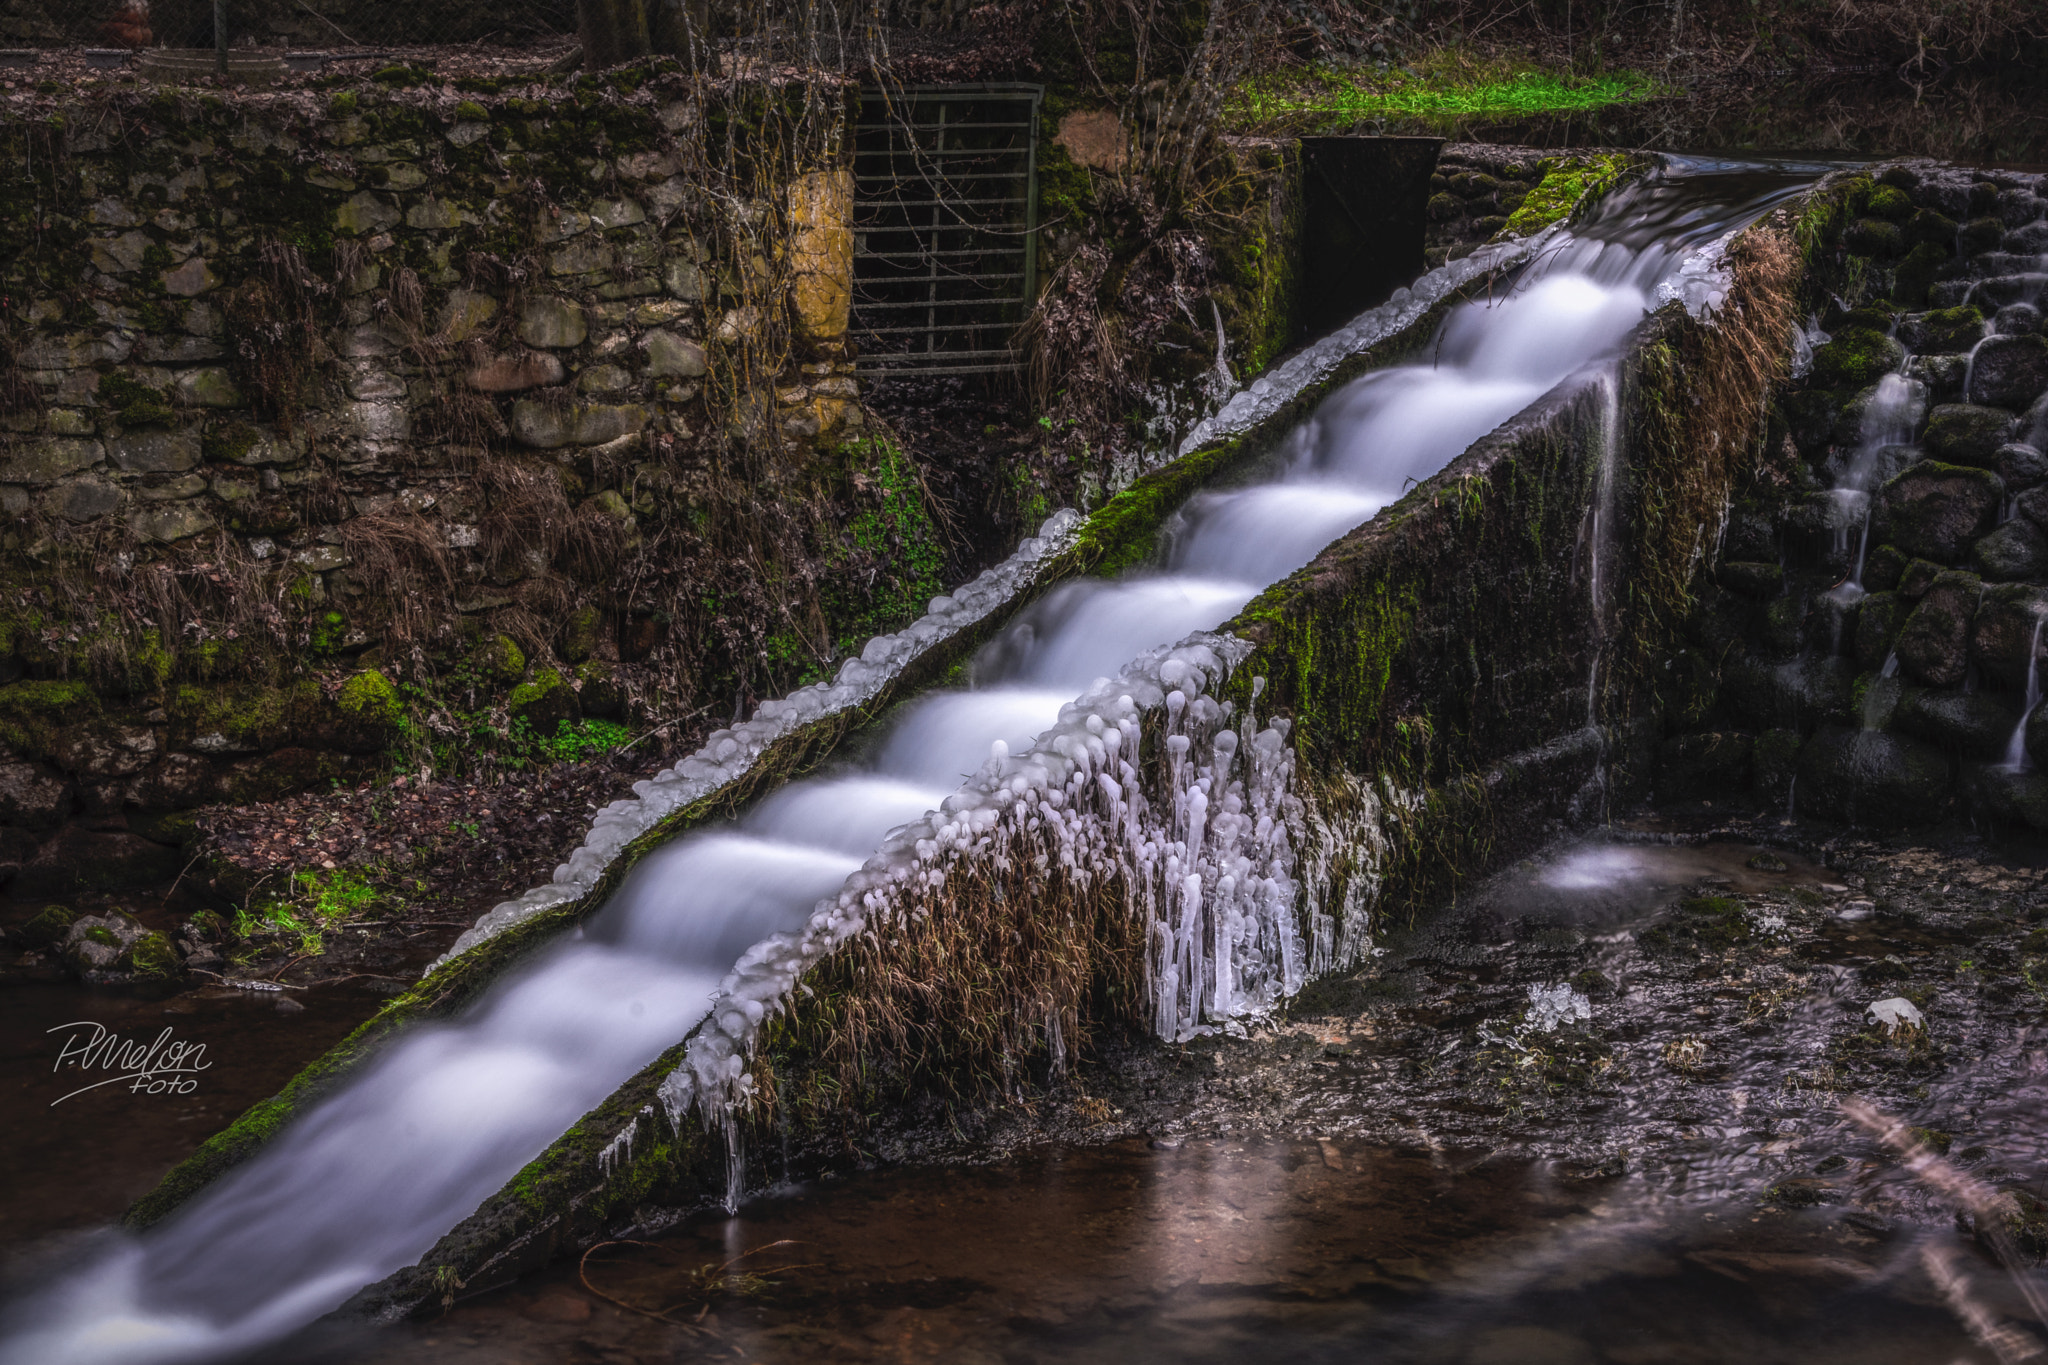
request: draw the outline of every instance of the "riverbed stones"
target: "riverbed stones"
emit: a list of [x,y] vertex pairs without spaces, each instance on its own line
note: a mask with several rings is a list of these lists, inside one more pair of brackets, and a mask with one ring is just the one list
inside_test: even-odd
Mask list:
[[2016,409],[2024,409],[2048,388],[2048,339],[2038,334],[2015,336],[1999,336],[1986,341],[1976,352],[1969,388],[1971,397],[1980,402]]
[[2038,578],[2048,573],[2048,540],[2029,518],[2014,517],[1974,544],[1971,554],[1971,565],[1985,580],[1995,582]]
[[1999,448],[2011,439],[2014,425],[2013,414],[2000,408],[1964,403],[1938,405],[1929,415],[1924,443],[1929,454],[1936,460],[1982,468],[1992,468]]
[[1907,618],[1894,646],[1906,675],[1928,686],[1947,687],[1961,683],[1967,669],[1969,629],[1982,589],[1981,581],[1972,574],[1949,570],[1939,575]]
[[1992,472],[1929,459],[1886,482],[1879,495],[1884,537],[1909,554],[1947,563],[1958,562],[1976,540],[1992,528],[2004,496],[2003,486]]
[[1802,747],[1799,763],[1797,793],[1800,810],[1848,823],[1886,828],[1929,822],[1942,808],[1951,776],[1949,759],[1935,746],[1909,737],[1878,731],[1827,725]]

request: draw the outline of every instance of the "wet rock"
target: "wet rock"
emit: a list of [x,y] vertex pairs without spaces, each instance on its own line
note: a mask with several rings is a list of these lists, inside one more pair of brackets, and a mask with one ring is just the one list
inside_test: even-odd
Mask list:
[[62,944],[77,916],[74,910],[61,904],[47,905],[27,922],[14,932],[14,937],[29,948],[38,950],[55,947]]
[[1749,784],[1753,736],[1741,732],[1715,731],[1683,735],[1664,741],[1659,752],[1657,787],[1661,800],[1691,800],[1746,788]]
[[1789,658],[1801,652],[1806,646],[1807,603],[1803,595],[1788,594],[1775,598],[1764,607],[1761,624],[1761,643],[1767,653],[1779,659]]
[[1999,582],[2038,578],[2048,573],[2048,540],[2029,518],[2015,517],[1975,543],[1971,552],[1971,565],[1986,581]]
[[1917,354],[1966,350],[1983,336],[1984,312],[1973,304],[1951,308],[1908,315],[1901,319],[1898,335],[1907,347]]
[[2048,830],[2048,775],[2037,769],[2017,773],[1997,764],[1987,764],[1970,775],[1970,794],[1974,803],[1997,818],[2025,825],[2036,830]]
[[1968,396],[1976,401],[2014,409],[2024,409],[2048,388],[2048,339],[2037,334],[2021,336],[2000,336],[1987,341],[1976,352]]
[[1974,541],[1992,529],[2003,498],[2003,486],[1990,471],[1928,460],[1884,484],[1879,496],[1884,538],[1898,545],[1906,553],[1948,563],[1960,560]]
[[1854,637],[1854,657],[1861,668],[1874,671],[1881,668],[1891,652],[1897,636],[1913,606],[1895,592],[1874,592],[1864,598],[1857,616]]
[[1894,646],[1902,667],[1908,676],[1928,686],[1949,687],[1962,683],[1967,667],[1970,626],[1983,585],[1975,575],[1952,571],[1940,574],[1905,621]]
[[1784,587],[1784,570],[1779,564],[1735,561],[1722,563],[1716,577],[1721,585],[1752,599],[1762,601],[1777,597]]
[[2042,321],[2042,312],[2034,304],[2022,302],[2007,305],[1999,309],[1991,324],[1993,333],[2003,336],[2020,336],[2039,331]]
[[1880,544],[1870,550],[1866,556],[1863,584],[1871,592],[1890,591],[1897,588],[1909,558],[1894,545]]
[[2015,442],[2000,446],[1994,455],[1992,466],[2004,482],[2009,492],[2018,492],[2030,489],[2048,479],[2048,456],[2032,445]]
[[1939,750],[1921,741],[1883,732],[1831,726],[1821,729],[1801,750],[1798,774],[1798,801],[1801,810],[1848,823],[1887,828],[1926,823],[1944,806],[1950,778],[1950,760]]
[[513,718],[526,721],[536,736],[544,739],[553,737],[562,721],[574,721],[580,714],[578,695],[556,669],[537,669],[532,677],[515,688],[508,699],[507,708]]
[[1897,223],[1866,217],[1851,224],[1843,233],[1843,242],[1853,253],[1881,260],[1886,260],[1903,254],[1906,245],[1903,231]]
[[1758,736],[1752,754],[1752,765],[1757,796],[1770,808],[1782,808],[1792,801],[1799,753],[1803,743],[1801,731],[1790,728],[1772,728]]
[[1852,326],[1839,331],[1828,343],[1814,349],[1810,382],[1816,387],[1839,389],[1860,388],[1874,383],[1884,375],[1898,368],[1905,358],[1905,348],[1896,340],[1873,328]]
[[2048,706],[2038,707],[2029,715],[2024,728],[2023,744],[2029,756],[2033,761],[2037,770],[2048,770]]
[[1922,689],[1910,689],[1891,717],[1891,725],[1902,732],[1926,740],[1962,757],[1988,761],[2001,758],[2020,720],[2019,710],[2007,695]]
[[[2048,615],[2048,590],[2026,584],[2006,583],[1986,588],[1974,614],[1971,641],[1971,658],[1985,677],[2016,691],[2025,687],[2030,652],[2035,648],[2036,628]],[[2043,634],[2041,641],[2044,651],[2048,651],[2048,634]]]
[[1954,219],[1934,209],[1921,208],[1907,220],[1904,229],[1908,241],[1915,244],[1926,243],[1947,249],[1953,245],[1960,226]]
[[1898,592],[1905,599],[1916,602],[1924,596],[1935,580],[1944,570],[1941,565],[1929,560],[1916,558],[1908,561],[1899,576]]
[[1999,408],[1966,403],[1938,405],[1930,414],[1923,440],[1928,452],[1935,460],[1990,469],[1995,463],[1998,449],[2011,439],[2014,423],[2011,413]]
[[0,764],[0,822],[38,833],[56,827],[71,811],[74,789],[71,782],[35,764],[11,762]]
[[126,833],[97,831],[71,825],[44,844],[16,876],[10,888],[13,895],[26,899],[64,896],[80,890],[125,890],[162,884],[175,877],[185,861],[180,852]]
[[1830,441],[1840,409],[1838,397],[1825,391],[1807,390],[1785,395],[1781,402],[1791,437],[1802,453],[1811,457],[1822,451]]
[[1810,656],[1774,665],[1751,659],[1735,660],[1724,668],[1729,695],[1739,712],[1762,727],[1807,727],[1827,719],[1848,717],[1858,672],[1854,661],[1846,658]]

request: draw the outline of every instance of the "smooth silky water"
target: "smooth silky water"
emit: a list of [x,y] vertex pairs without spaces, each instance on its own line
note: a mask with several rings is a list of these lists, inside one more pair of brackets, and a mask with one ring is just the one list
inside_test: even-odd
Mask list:
[[1055,720],[1063,703],[1143,650],[1225,622],[1265,585],[1289,573],[1555,385],[1582,374],[1598,378],[1684,257],[1796,193],[1815,168],[1676,159],[1653,181],[1612,198],[1595,221],[1561,242],[1494,297],[1455,308],[1422,363],[1373,372],[1335,392],[1291,438],[1264,485],[1198,496],[1179,519],[1163,568],[1062,587],[1023,617],[982,659],[972,691],[933,694],[908,707],[862,766],[796,784],[731,825],[690,834],[641,862],[605,907],[454,1020],[419,1026],[351,1083],[145,1236],[110,1234],[91,1256],[8,1314],[0,1360],[25,1364],[202,1360],[247,1351],[334,1309],[360,1288],[414,1262],[563,1131],[703,1018],[723,974],[752,942],[798,927],[892,829],[935,807],[999,745],[1020,751]]

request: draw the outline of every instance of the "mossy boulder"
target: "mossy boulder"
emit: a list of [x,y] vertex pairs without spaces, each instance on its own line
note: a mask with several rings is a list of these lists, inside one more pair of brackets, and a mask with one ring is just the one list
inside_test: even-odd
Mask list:
[[1924,208],[1913,213],[1906,221],[1904,229],[1908,240],[1916,244],[1930,244],[1942,248],[1945,257],[1955,244],[1961,226],[1956,220],[1934,209]]
[[51,904],[46,906],[15,932],[16,938],[29,948],[39,950],[51,948],[63,942],[77,917],[76,912],[63,904]]
[[1768,601],[1779,596],[1784,587],[1784,567],[1775,563],[1735,561],[1722,563],[1716,576],[1721,585],[1733,591],[1758,601]]
[[1993,468],[2004,483],[2008,492],[2016,493],[2031,489],[2048,480],[2048,454],[2033,445],[2019,442],[2010,442],[1999,447],[1993,458]]
[[203,685],[181,684],[168,689],[165,699],[172,747],[212,755],[229,755],[273,750],[290,742],[296,732],[316,718],[323,701],[318,683],[308,680],[286,686],[258,684]]
[[2015,691],[2025,687],[2029,659],[2037,646],[2048,653],[2048,631],[2037,637],[2037,629],[2048,616],[2048,589],[2011,582],[1986,587],[1972,619],[1971,658],[1986,679]]
[[1854,635],[1854,654],[1859,665],[1866,670],[1879,670],[1889,656],[1898,634],[1913,607],[1896,592],[1872,592],[1860,603]]
[[1905,620],[1894,646],[1902,667],[1909,677],[1931,687],[1951,687],[1962,683],[1968,665],[1970,630],[1983,584],[1974,574],[1950,571],[1940,575]]
[[1899,336],[1916,354],[1965,351],[1982,338],[1985,314],[1973,304],[1908,315],[1900,321]]
[[1909,690],[1893,712],[1890,728],[1937,745],[1951,753],[1970,759],[1988,761],[2000,758],[2021,717],[2011,698],[2001,694],[1913,688]]
[[1986,341],[1976,352],[1967,396],[1979,402],[2017,410],[2027,408],[2048,389],[2048,337],[2035,334],[1998,336]]
[[103,979],[126,969],[129,947],[148,932],[127,913],[116,910],[102,916],[83,916],[72,922],[58,951],[63,963],[72,973],[88,980]]
[[1797,797],[1799,811],[1853,824],[1884,828],[1926,824],[1945,807],[1951,776],[1950,760],[1940,749],[1923,741],[1886,732],[1831,726],[1822,728],[1801,749],[1798,768]]
[[389,747],[402,731],[406,720],[405,706],[396,688],[383,673],[375,669],[366,669],[349,678],[335,697],[335,705],[342,719],[336,729],[337,746],[356,753],[374,753]]
[[1856,220],[1843,234],[1843,243],[1852,253],[1880,260],[1888,260],[1903,254],[1906,248],[1905,236],[1900,224],[1873,217]]
[[1901,305],[1920,306],[1927,302],[1933,286],[1952,258],[1947,248],[1923,242],[1913,246],[1894,269],[1893,296]]
[[1984,216],[1969,220],[1962,227],[1958,244],[1964,253],[1973,255],[1998,249],[2004,236],[2004,224],[1996,216]]
[[1852,705],[1858,671],[1853,660],[1834,656],[1804,655],[1775,665],[1758,659],[1738,659],[1724,666],[1727,692],[1737,712],[1761,728],[1807,728],[1831,719],[1846,718]]
[[1883,524],[1875,529],[1906,553],[1944,563],[1958,562],[1978,538],[1991,531],[2004,497],[2004,486],[1995,474],[1985,470],[1930,459],[1894,477],[1881,488],[1877,508]]
[[1863,212],[1869,217],[1890,222],[1905,222],[1913,216],[1915,208],[1911,198],[1905,189],[1893,184],[1880,183],[1873,186],[1868,192],[1863,205]]
[[1863,584],[1871,592],[1890,592],[1898,587],[1904,570],[1909,561],[1907,556],[1894,545],[1885,542],[1870,549],[1866,554]]
[[1811,458],[1824,451],[1831,439],[1844,402],[1840,395],[1823,389],[1806,389],[1784,395],[1781,402],[1789,434],[1800,451]]
[[102,703],[91,687],[77,681],[19,681],[0,688],[0,744],[27,758],[47,757],[52,751],[61,730],[68,725],[98,715]]
[[159,979],[182,975],[184,970],[182,958],[166,936],[159,932],[147,932],[129,945],[124,965],[137,976]]
[[1912,558],[1905,563],[1898,576],[1898,591],[1901,597],[1913,602],[1920,600],[1945,569],[1939,564],[1923,558]]
[[592,660],[577,666],[576,676],[580,685],[579,702],[584,715],[620,721],[626,715],[628,699],[626,690],[614,666],[607,662]]
[[1971,567],[1988,582],[2003,582],[2040,578],[2048,574],[2048,538],[2026,517],[2014,517],[1974,543],[1971,553]]
[[1811,382],[1816,387],[1835,389],[1857,389],[1873,384],[1884,375],[1897,369],[1905,358],[1905,349],[1897,340],[1873,328],[1849,325],[1813,352]]
[[509,635],[497,634],[486,639],[471,653],[469,662],[472,669],[481,679],[502,684],[516,683],[526,672],[526,659],[523,651]]
[[552,737],[562,720],[575,720],[581,714],[578,693],[559,672],[551,668],[542,668],[514,689],[508,698],[507,709],[513,718],[525,721],[538,737]]
[[591,658],[604,636],[604,615],[596,606],[585,606],[570,614],[563,626],[561,644],[562,658],[573,664],[581,663]]

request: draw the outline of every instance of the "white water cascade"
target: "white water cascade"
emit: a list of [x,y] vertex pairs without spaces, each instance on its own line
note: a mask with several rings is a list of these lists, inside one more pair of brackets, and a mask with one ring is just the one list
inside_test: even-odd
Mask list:
[[2039,656],[2044,618],[2048,618],[2048,610],[2037,607],[2034,612],[2034,623],[2029,644],[2024,706],[2004,752],[2001,766],[2011,772],[2025,772],[2032,766],[2025,742],[2028,721],[2041,702],[2042,692],[2039,665]]
[[[364,1286],[414,1262],[577,1119],[693,1028],[724,1082],[743,1089],[745,1047],[809,961],[863,929],[861,887],[889,869],[869,855],[906,824],[931,836],[887,844],[905,859],[941,838],[972,837],[984,806],[955,791],[971,776],[1024,784],[1035,737],[1092,754],[1148,705],[1183,706],[1192,748],[1154,842],[1179,840],[1190,862],[1156,868],[1171,929],[1156,941],[1152,985],[1163,1030],[1193,1028],[1203,1000],[1223,1014],[1256,1007],[1300,982],[1304,957],[1292,884],[1261,873],[1231,887],[1243,848],[1285,837],[1258,804],[1283,775],[1282,730],[1235,729],[1210,698],[1225,640],[1154,654],[1127,685],[1111,685],[1134,657],[1226,622],[1261,588],[1294,570],[1550,389],[1611,355],[1652,305],[1668,297],[1713,307],[1726,286],[1712,245],[1798,189],[1802,174],[1718,176],[1703,162],[1620,200],[1578,235],[1560,234],[1512,286],[1454,310],[1424,363],[1373,372],[1335,392],[1292,436],[1263,484],[1196,496],[1182,514],[1165,564],[1118,580],[1070,582],[1025,613],[977,664],[973,690],[932,693],[907,708],[862,761],[785,788],[733,824],[689,834],[643,859],[599,912],[494,986],[456,1018],[418,1026],[252,1157],[143,1236],[109,1235],[95,1258],[10,1312],[0,1359],[13,1365],[207,1360],[260,1346],[334,1309]],[[1209,951],[1187,927],[1220,904],[1234,920]],[[1222,788],[1231,770],[1250,773],[1237,811]]]
[[[1868,551],[1873,492],[1878,486],[1921,457],[1919,451],[1909,445],[1927,406],[1925,385],[1904,373],[1911,363],[1910,356],[1895,371],[1882,376],[1860,420],[1857,445],[1842,468],[1834,492],[1845,514],[1844,521],[1859,522],[1854,566],[1841,584],[1831,591],[1845,607],[1864,597],[1863,579]],[[1847,529],[1838,532],[1838,549],[1847,550]]]

